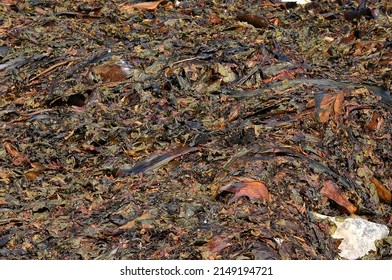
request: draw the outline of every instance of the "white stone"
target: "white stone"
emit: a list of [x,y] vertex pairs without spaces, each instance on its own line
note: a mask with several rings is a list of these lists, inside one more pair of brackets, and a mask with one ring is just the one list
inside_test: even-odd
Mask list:
[[351,217],[347,218],[342,221],[336,218],[322,215],[321,214],[313,213],[316,217],[323,219],[327,218],[336,225],[336,229],[332,236],[334,239],[343,239],[338,248],[340,251],[339,256],[345,259],[351,260],[360,258],[372,251],[376,251],[375,241],[388,236],[389,230],[387,226],[371,222],[358,217]]

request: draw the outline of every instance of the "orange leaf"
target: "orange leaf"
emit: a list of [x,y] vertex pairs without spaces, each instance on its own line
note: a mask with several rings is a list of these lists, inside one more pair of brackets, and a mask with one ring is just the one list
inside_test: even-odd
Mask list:
[[379,180],[374,177],[373,177],[369,180],[376,186],[377,194],[378,196],[381,201],[391,204],[392,202],[392,196],[391,191],[390,191],[385,187],[382,184]]
[[373,112],[371,121],[367,123],[365,127],[370,130],[377,130],[380,126],[380,125],[383,121],[382,117],[381,117],[375,112]]
[[236,182],[232,184],[228,184],[220,188],[219,193],[221,193],[224,191],[230,192],[235,194],[233,198],[235,200],[243,196],[247,197],[251,200],[261,200],[265,202],[269,200],[269,192],[267,188],[263,182],[259,181],[253,181],[245,179],[243,182]]
[[159,0],[159,1],[137,3],[129,5],[124,5],[119,8],[121,12],[125,12],[126,13],[130,12],[135,9],[150,10],[155,10],[158,6],[163,0]]
[[335,101],[335,95],[326,93],[320,93],[316,95],[316,103],[315,110],[316,118],[322,123],[326,123],[328,120],[331,113],[333,109],[333,105]]
[[274,26],[279,26],[281,23],[280,19],[278,18],[274,18],[272,21]]
[[336,94],[336,98],[334,102],[333,108],[335,116],[335,117],[341,113],[343,109],[343,103],[345,95],[345,93],[344,92],[340,92]]
[[338,204],[343,207],[351,214],[355,213],[357,210],[357,208],[343,196],[340,190],[336,184],[329,180],[327,181],[326,181],[322,189],[321,188],[321,193],[322,193],[332,200]]
[[31,169],[27,171],[24,174],[24,176],[28,179],[33,180],[37,178],[40,173],[42,173],[42,170],[35,169]]
[[44,165],[39,162],[31,162],[30,164],[34,169],[42,171],[46,169],[46,167]]
[[10,141],[5,141],[4,144],[4,146],[8,154],[9,154],[14,158],[16,158],[22,156],[20,152],[14,147]]
[[18,151],[12,144],[11,141],[5,141],[4,144],[5,150],[6,148],[7,153],[11,155],[13,159],[12,163],[16,166],[19,166],[24,164],[28,162],[28,157]]
[[327,93],[323,92],[323,93],[316,94],[316,103],[315,110],[316,118],[322,123],[326,123],[328,120],[331,113],[333,112],[335,116],[335,119],[342,112],[343,108],[343,103],[345,95],[345,92],[340,92],[335,94],[331,93]]
[[0,206],[7,205],[8,204],[6,200],[2,198],[0,198]]
[[30,165],[34,168],[27,170],[24,174],[24,175],[27,179],[31,179],[32,180],[37,178],[39,174],[46,170],[46,167],[39,162],[31,162]]

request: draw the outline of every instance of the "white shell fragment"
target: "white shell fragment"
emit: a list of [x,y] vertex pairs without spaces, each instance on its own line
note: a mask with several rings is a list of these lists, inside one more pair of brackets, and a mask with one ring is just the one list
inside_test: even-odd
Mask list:
[[343,239],[339,246],[340,253],[339,254],[342,258],[351,260],[361,258],[371,251],[376,251],[375,241],[388,236],[389,230],[387,226],[375,223],[356,217],[350,217],[343,220],[345,221],[340,221],[336,218],[313,213],[316,217],[324,219],[326,218],[336,224],[336,230],[331,236],[336,239]]

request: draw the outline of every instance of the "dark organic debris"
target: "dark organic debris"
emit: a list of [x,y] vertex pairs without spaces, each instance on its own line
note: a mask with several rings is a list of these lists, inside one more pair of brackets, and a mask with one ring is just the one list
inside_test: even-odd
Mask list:
[[[332,224],[315,218],[317,214],[338,218],[352,215],[391,228],[392,152],[391,70],[392,54],[390,15],[392,11],[391,0],[337,1],[333,0],[313,1],[305,5],[275,1],[118,1],[24,1],[8,0],[0,5],[0,259],[323,259],[340,259],[339,242],[331,236]],[[377,249],[360,259],[391,259],[390,239],[377,240]]]
[[148,160],[137,164],[133,168],[124,167],[120,168],[117,172],[117,176],[123,176],[129,174],[136,173],[149,172],[157,169],[163,166],[169,162],[174,159],[182,156],[189,153],[194,152],[199,149],[195,147],[183,147],[185,148],[180,148],[164,154],[155,156]]

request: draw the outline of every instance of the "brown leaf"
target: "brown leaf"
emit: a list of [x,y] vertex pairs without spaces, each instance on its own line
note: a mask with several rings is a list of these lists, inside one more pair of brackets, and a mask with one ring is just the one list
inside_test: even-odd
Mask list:
[[32,179],[32,180],[37,178],[37,176],[45,170],[46,170],[46,167],[39,162],[31,162],[30,164],[33,168],[25,172],[24,175],[27,179]]
[[389,190],[385,187],[383,185],[379,180],[374,177],[373,176],[370,180],[376,187],[378,198],[379,196],[380,201],[391,204],[392,202],[392,195],[390,190]]
[[24,174],[24,176],[28,179],[33,180],[37,178],[38,176],[42,171],[43,170],[31,169],[27,171]]
[[373,131],[378,130],[383,121],[383,118],[380,116],[375,112],[373,112],[371,121],[366,124],[365,127],[369,130]]
[[332,95],[324,93],[321,93],[316,95],[316,101],[315,112],[317,120],[322,123],[326,123],[329,119],[329,117],[332,111],[332,106],[335,99],[336,98]]
[[54,170],[58,170],[62,168],[62,164],[60,160],[58,159],[56,159],[52,161],[47,164],[46,168],[49,169]]
[[354,32],[352,33],[346,37],[342,37],[340,40],[340,43],[343,44],[347,44],[357,39],[354,33]]
[[286,69],[272,77],[264,79],[263,80],[264,83],[268,83],[273,82],[279,80],[285,80],[294,79],[295,77],[295,76],[294,72]]
[[158,6],[163,0],[159,0],[159,1],[137,3],[129,5],[122,5],[119,9],[121,12],[128,13],[135,9],[148,10],[155,10]]
[[229,238],[220,236],[213,236],[209,241],[202,246],[200,248],[202,259],[208,260],[212,260],[221,259],[221,257],[219,254],[223,251],[228,247],[232,245]]
[[154,251],[151,255],[151,259],[161,259],[166,258],[167,260],[171,256],[173,255],[173,251],[177,250],[175,246],[170,246],[168,247],[161,247]]
[[316,100],[315,111],[316,117],[321,123],[325,123],[329,120],[329,116],[330,116],[333,111],[336,119],[339,114],[340,114],[343,108],[343,103],[345,94],[344,92],[340,92],[336,94],[330,93],[326,93],[322,93],[316,94]]
[[100,76],[100,77],[103,82],[119,82],[126,78],[127,77],[127,73],[123,70],[121,66],[117,65],[114,63],[105,63],[105,64],[95,67],[94,72],[96,75]]
[[25,155],[21,153],[12,145],[11,141],[8,141],[8,140],[4,142],[4,146],[8,154],[10,154],[13,159],[13,162],[12,160],[13,165],[18,166],[22,165],[28,162],[29,161],[26,155]]
[[242,107],[241,104],[238,104],[232,107],[228,117],[227,120],[229,122],[231,122],[236,119],[239,115]]
[[10,174],[11,173],[7,170],[0,168],[0,180],[1,178],[0,182],[1,181],[9,182]]
[[215,13],[210,13],[212,14],[208,14],[208,18],[210,23],[213,24],[218,24],[223,20],[219,18]]
[[247,14],[239,14],[238,16],[237,14],[237,19],[241,21],[244,21],[252,25],[257,28],[265,28],[269,26],[269,23],[267,19],[263,17],[257,15]]
[[42,163],[38,162],[32,162],[30,163],[31,167],[32,167],[37,170],[41,170],[42,171],[46,169],[46,168]]
[[119,229],[129,229],[135,226],[138,221],[141,221],[151,219],[152,217],[151,213],[147,211],[145,211],[142,215],[133,220],[132,220],[125,224],[119,227]]
[[209,247],[208,248],[209,250],[214,253],[218,253],[227,247],[231,245],[230,241],[228,238],[219,236],[213,236],[210,241],[203,246]]
[[251,200],[260,200],[266,203],[269,199],[269,192],[267,188],[263,182],[259,181],[251,180],[244,178],[241,182],[237,182],[228,184],[220,188],[219,193],[221,193],[224,191],[230,192],[235,194],[232,200],[235,200],[243,196],[247,197]]
[[335,118],[342,112],[343,108],[343,103],[345,95],[345,93],[344,92],[340,92],[336,94],[334,103],[333,107],[334,115],[335,113]]
[[7,205],[8,204],[6,200],[2,198],[0,198],[0,206]]
[[4,144],[4,146],[8,154],[10,154],[13,158],[20,157],[21,155],[21,153],[14,147],[10,141],[5,141]]
[[344,208],[351,214],[355,213],[357,210],[356,206],[354,206],[350,201],[349,203],[348,199],[343,196],[340,190],[336,184],[329,180],[324,183],[323,189],[322,187],[321,192],[321,193],[327,196],[327,197],[335,202]]

